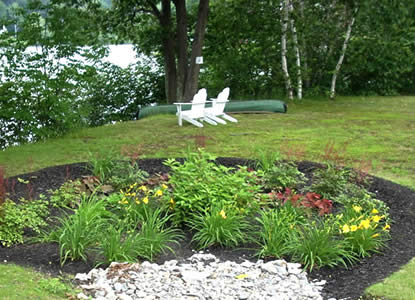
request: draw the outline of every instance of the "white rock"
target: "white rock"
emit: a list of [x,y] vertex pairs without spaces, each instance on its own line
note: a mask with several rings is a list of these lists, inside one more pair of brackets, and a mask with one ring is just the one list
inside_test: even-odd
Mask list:
[[77,273],[79,274],[76,274],[74,279],[76,280],[83,281],[87,281],[91,279],[91,278],[90,274],[81,273]]
[[185,282],[200,281],[202,281],[209,277],[212,274],[209,272],[205,272],[189,271],[185,270],[181,272],[182,278]]
[[130,296],[126,294],[120,294],[119,296],[118,294],[118,299],[121,300],[133,300],[135,299]]
[[88,300],[89,298],[89,297],[85,295],[85,294],[81,292],[82,293],[78,293],[77,295],[77,299],[79,299]]

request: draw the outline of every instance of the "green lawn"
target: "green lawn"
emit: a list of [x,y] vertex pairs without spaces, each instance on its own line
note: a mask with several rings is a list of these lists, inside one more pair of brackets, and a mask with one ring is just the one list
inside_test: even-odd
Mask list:
[[[287,158],[302,160],[324,161],[329,159],[366,170],[375,175],[388,179],[415,189],[415,97],[339,97],[335,102],[324,99],[307,99],[297,103],[288,103],[288,114],[235,114],[240,123],[214,126],[207,125],[203,128],[197,128],[187,123],[182,127],[177,126],[177,118],[173,115],[159,115],[140,120],[81,130],[69,134],[64,137],[7,149],[0,154],[0,165],[4,166],[8,176],[34,171],[49,166],[76,162],[87,161],[90,153],[97,153],[110,150],[144,158],[155,157],[175,157],[182,156],[182,151],[189,147],[193,149],[204,144],[207,151],[220,156],[254,157],[259,150],[268,150],[279,151]],[[372,288],[370,293],[378,295],[387,295],[388,299],[414,299],[415,282],[408,279],[415,275],[412,267],[408,266],[403,271],[406,281],[399,277],[398,282],[404,282],[412,292],[403,293],[404,289],[396,288],[395,280],[386,280],[383,284]]]

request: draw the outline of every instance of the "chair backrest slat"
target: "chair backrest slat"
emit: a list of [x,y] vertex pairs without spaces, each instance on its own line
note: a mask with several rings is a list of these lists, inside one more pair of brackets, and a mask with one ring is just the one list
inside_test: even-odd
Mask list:
[[213,105],[213,109],[212,109],[216,115],[221,114],[223,113],[226,103],[228,100],[230,91],[229,87],[226,87],[223,91],[219,93],[217,98],[216,101],[214,99]]
[[[192,103],[206,103],[207,96],[207,92],[205,88],[203,88],[198,91],[198,92],[194,97],[192,101]],[[204,112],[205,105],[201,104],[196,104],[198,105],[192,105],[191,110],[193,115],[198,116],[203,116]]]

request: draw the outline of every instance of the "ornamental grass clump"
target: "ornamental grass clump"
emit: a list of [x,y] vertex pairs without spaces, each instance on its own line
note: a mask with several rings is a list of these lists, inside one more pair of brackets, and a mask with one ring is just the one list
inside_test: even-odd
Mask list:
[[247,240],[250,226],[249,222],[246,220],[246,216],[233,209],[220,208],[212,207],[210,210],[202,214],[194,214],[188,219],[187,224],[191,230],[195,232],[191,241],[196,242],[198,249],[203,249],[212,246],[218,245],[224,247],[228,247],[232,248],[241,244]]
[[65,214],[65,216],[58,219],[60,226],[49,235],[50,240],[59,243],[61,266],[69,259],[73,261],[81,259],[86,261],[88,256],[88,251],[98,244],[102,233],[108,226],[112,226],[113,222],[112,221],[113,215],[106,210],[106,204],[103,199],[99,199],[93,196],[89,197],[84,196],[81,200],[79,207],[76,209],[74,214]]
[[356,261],[356,256],[353,252],[346,249],[342,240],[337,238],[337,232],[333,227],[331,223],[320,220],[316,222],[310,222],[306,225],[300,227],[296,230],[292,231],[288,240],[287,247],[288,248],[287,252],[293,260],[299,262],[307,269],[311,272],[313,268],[317,267],[319,268],[324,266],[333,267],[340,265],[346,266]]
[[289,250],[287,242],[289,239],[291,232],[301,225],[302,226],[308,223],[303,210],[294,206],[289,202],[285,205],[272,209],[262,210],[260,214],[256,219],[258,224],[257,231],[258,233],[255,239],[260,248],[260,249],[256,254],[261,257],[272,257],[281,258],[288,254]]

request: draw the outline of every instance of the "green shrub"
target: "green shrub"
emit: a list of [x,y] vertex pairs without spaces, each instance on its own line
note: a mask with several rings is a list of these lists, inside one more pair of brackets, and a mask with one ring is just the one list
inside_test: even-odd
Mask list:
[[30,200],[21,199],[19,204],[16,203],[8,199],[0,206],[0,243],[4,246],[9,247],[15,244],[24,242],[24,230],[29,229],[37,233],[40,233],[42,227],[47,225],[45,218],[48,214],[48,207],[47,202],[42,195],[38,200]]
[[295,188],[300,185],[304,184],[306,178],[304,174],[298,170],[295,164],[290,162],[278,162],[265,172],[263,179],[265,188],[266,187],[274,190],[281,191],[287,188]]
[[231,209],[230,210],[214,208],[213,208],[203,214],[197,214],[193,215],[188,219],[187,223],[190,228],[195,231],[192,241],[196,242],[199,249],[203,249],[211,246],[218,245],[225,247],[235,247],[247,240],[247,231],[250,226],[246,220],[245,216]]
[[311,186],[311,191],[321,195],[325,198],[332,199],[337,196],[345,192],[347,186],[349,181],[350,175],[350,171],[344,168],[340,168],[335,166],[329,163],[326,168],[322,168],[315,171],[313,175],[313,182]]
[[246,167],[242,167],[238,169],[230,168],[216,164],[212,161],[216,158],[202,150],[196,153],[189,153],[186,158],[185,162],[182,164],[173,159],[166,160],[165,164],[171,168],[169,183],[172,188],[172,196],[174,203],[174,221],[178,223],[182,223],[194,214],[203,214],[206,210],[212,206],[221,206],[243,210],[247,213],[249,213],[257,210],[259,203],[257,199],[257,195],[261,188],[258,182],[257,173],[248,171]]
[[79,179],[74,181],[70,180],[64,183],[59,189],[47,191],[51,193],[50,200],[51,205],[55,207],[68,208],[75,208],[79,203],[81,199],[85,194],[81,189],[81,183]]
[[143,182],[148,175],[146,172],[141,170],[135,161],[132,162],[125,160],[119,155],[113,151],[104,151],[95,156],[90,152],[89,168],[93,175],[99,178],[100,182],[103,184],[107,184],[111,185],[116,189],[121,189],[135,183]]

